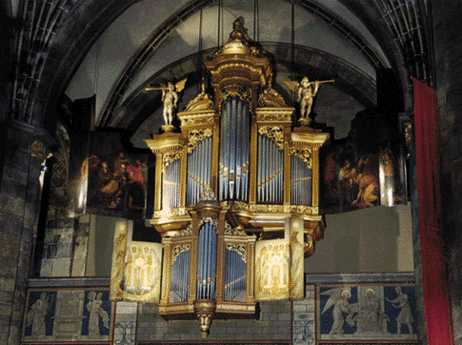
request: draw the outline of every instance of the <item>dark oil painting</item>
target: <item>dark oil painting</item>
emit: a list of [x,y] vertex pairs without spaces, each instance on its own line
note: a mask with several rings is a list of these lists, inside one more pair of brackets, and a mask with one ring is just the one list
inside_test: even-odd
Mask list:
[[93,213],[117,216],[136,218],[142,215],[145,208],[146,182],[146,165],[147,153],[134,152],[130,152],[122,147],[120,134],[116,132],[92,132],[91,136],[90,155],[83,161],[81,171],[88,171],[87,208],[88,212]]

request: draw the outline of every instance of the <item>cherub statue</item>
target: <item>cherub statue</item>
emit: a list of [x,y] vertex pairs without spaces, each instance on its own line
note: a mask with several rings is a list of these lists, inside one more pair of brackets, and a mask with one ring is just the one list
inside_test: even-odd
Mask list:
[[287,80],[283,82],[290,91],[297,94],[297,101],[300,105],[300,117],[299,122],[303,125],[309,125],[310,121],[309,115],[310,115],[313,102],[314,98],[318,91],[321,84],[328,83],[334,83],[335,80],[312,81],[310,82],[308,77],[304,76],[300,82]]
[[163,116],[165,125],[161,127],[166,131],[170,131],[173,130],[173,125],[172,125],[174,114],[178,104],[179,96],[178,94],[184,89],[187,80],[186,78],[179,81],[175,84],[168,82],[167,85],[162,85],[159,87],[154,87],[150,86],[143,89],[146,91],[155,91],[159,90],[162,91],[163,112]]

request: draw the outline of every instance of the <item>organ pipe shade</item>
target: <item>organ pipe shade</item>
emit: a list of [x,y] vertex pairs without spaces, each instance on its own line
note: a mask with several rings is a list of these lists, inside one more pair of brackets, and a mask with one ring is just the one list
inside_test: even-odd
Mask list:
[[312,194],[311,187],[312,183],[311,182],[312,177],[311,168],[307,166],[306,162],[298,157],[297,155],[291,155],[291,203],[294,205],[311,205],[311,200]]
[[215,280],[216,268],[216,258],[217,242],[216,227],[214,223],[210,222],[205,222],[201,227],[199,232],[198,243],[197,280],[196,295],[196,299],[202,300],[207,299],[215,299],[216,282]]
[[247,201],[248,197],[248,182],[250,135],[250,122],[249,107],[248,103],[235,96],[225,100],[222,107],[221,119],[220,142],[219,182],[219,200],[232,200]]
[[178,303],[187,302],[188,298],[189,286],[189,280],[190,258],[190,249],[184,250],[174,256],[173,261],[171,272],[170,292],[169,299],[171,303]]
[[180,202],[179,193],[180,169],[180,159],[176,159],[166,166],[164,170],[162,184],[162,210],[170,209],[179,207]]
[[246,270],[245,253],[238,253],[238,246],[228,245],[228,247],[225,251],[225,262],[224,285],[224,299],[228,301],[245,301],[246,295]]
[[277,143],[270,139],[268,136],[259,134],[258,137],[258,150],[257,185],[257,199],[258,203],[271,204],[281,204],[283,201],[283,150],[278,147]]
[[209,137],[204,139],[194,148],[192,152],[188,154],[188,163],[187,174],[188,178],[187,183],[187,205],[192,206],[203,200],[211,199],[213,195],[211,188],[211,166],[212,144],[212,138]]

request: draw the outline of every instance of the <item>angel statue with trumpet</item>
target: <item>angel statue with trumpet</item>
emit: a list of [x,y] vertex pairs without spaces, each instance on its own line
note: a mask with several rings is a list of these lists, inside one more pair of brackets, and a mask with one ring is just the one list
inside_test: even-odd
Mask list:
[[290,91],[297,95],[297,101],[300,105],[300,117],[299,121],[301,124],[306,126],[310,124],[310,120],[311,121],[309,117],[313,103],[314,98],[319,90],[320,85],[327,83],[335,83],[335,80],[309,81],[309,78],[305,75],[300,82],[295,81],[287,80],[283,82]]
[[162,91],[163,113],[164,123],[165,123],[162,127],[163,130],[167,132],[172,131],[174,127],[172,123],[173,122],[174,112],[178,105],[179,93],[184,90],[187,79],[180,80],[176,83],[168,82],[167,85],[162,85],[158,87],[150,86],[144,88],[144,91]]

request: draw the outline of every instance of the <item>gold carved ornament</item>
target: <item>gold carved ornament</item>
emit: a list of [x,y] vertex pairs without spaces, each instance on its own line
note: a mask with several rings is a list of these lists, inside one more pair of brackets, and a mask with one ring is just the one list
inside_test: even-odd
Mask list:
[[211,137],[213,133],[211,128],[208,128],[204,129],[194,129],[189,132],[188,138],[187,151],[188,153],[192,153],[193,151],[199,144],[201,142],[205,139]]
[[271,85],[268,85],[263,91],[260,95],[258,101],[258,106],[263,107],[287,107],[287,104],[284,99],[276,90],[271,87]]
[[110,299],[114,301],[123,299],[123,294],[122,283],[124,279],[124,271],[126,251],[127,247],[128,233],[127,223],[119,223],[114,234],[113,245],[111,277],[110,295]]
[[246,256],[247,252],[245,244],[239,243],[229,243],[226,245],[226,249],[230,251],[234,251],[235,252],[242,258],[243,262],[247,262],[247,260]]
[[192,100],[187,103],[185,110],[186,112],[199,111],[208,110],[213,109],[213,102],[210,97],[206,92],[205,87],[205,83],[201,83],[201,92],[195,96]]
[[225,222],[225,235],[236,236],[246,236],[246,233],[239,227],[234,228],[227,222]]
[[179,159],[181,159],[182,152],[180,151],[176,151],[174,152],[170,152],[163,154],[162,161],[162,170],[165,171],[165,170],[170,164]]
[[312,152],[311,148],[291,146],[289,150],[289,154],[297,156],[300,159],[305,163],[306,167],[311,169],[312,167]]
[[[232,207],[234,211],[246,211],[258,213],[294,213],[306,215],[316,215],[319,211],[318,207],[307,206],[303,205],[289,205],[267,204],[248,204],[244,202],[238,201],[233,201]],[[221,202],[220,204],[224,206],[228,204],[227,202]]]
[[180,244],[174,247],[172,253],[173,262],[175,262],[176,258],[182,253],[190,250],[190,244],[188,243],[182,243],[184,244]]
[[244,162],[241,166],[241,172],[240,174],[236,173],[237,172],[231,173],[229,172],[229,168],[221,163],[220,162],[219,169],[219,174],[224,177],[226,178],[235,179],[233,178],[239,179],[242,177],[240,176],[247,174],[249,170],[249,165],[248,161],[246,162]]
[[225,102],[228,98],[233,97],[239,97],[242,101],[250,103],[251,101],[251,92],[248,88],[242,87],[237,88],[231,87],[227,89],[226,90],[223,95],[223,102]]
[[202,219],[200,223],[199,228],[203,226],[202,225],[206,224],[210,224],[214,225],[216,231],[217,227],[217,221],[211,217],[206,217]]
[[275,143],[278,148],[278,149],[283,150],[284,146],[284,133],[282,128],[278,126],[263,126],[258,129],[260,135],[263,135],[267,137]]

